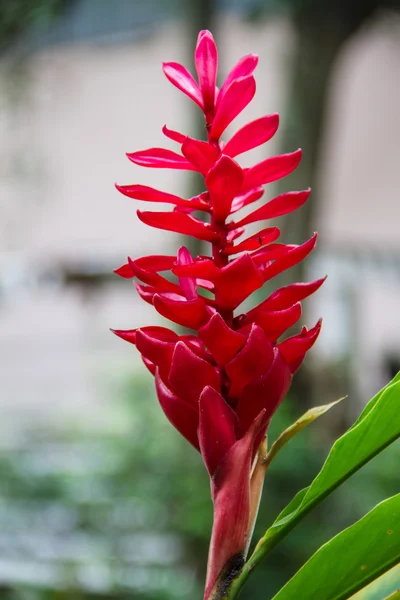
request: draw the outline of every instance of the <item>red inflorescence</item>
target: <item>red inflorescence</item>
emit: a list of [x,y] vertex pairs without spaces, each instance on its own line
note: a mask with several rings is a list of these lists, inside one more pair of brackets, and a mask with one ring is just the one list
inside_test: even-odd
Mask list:
[[[301,301],[316,291],[325,279],[304,283],[295,283],[279,289],[246,313],[235,313],[239,306],[268,280],[303,260],[316,246],[316,234],[300,246],[277,243],[280,232],[276,226],[265,228],[241,241],[246,225],[285,215],[302,206],[308,198],[310,190],[281,194],[243,217],[236,218],[237,211],[261,199],[264,193],[262,186],[289,175],[301,161],[301,150],[266,159],[250,168],[242,168],[236,160],[237,156],[266,142],[276,133],[279,119],[277,114],[262,117],[240,128],[226,144],[220,139],[226,128],[253,98],[256,88],[253,72],[259,59],[254,55],[245,56],[231,70],[220,89],[216,85],[218,54],[211,32],[203,31],[199,34],[195,55],[198,83],[180,63],[163,63],[165,76],[201,108],[205,117],[208,141],[197,140],[163,126],[164,135],[179,144],[181,153],[161,148],[153,148],[128,154],[130,161],[146,167],[181,169],[199,172],[204,178],[206,191],[188,200],[144,185],[115,186],[121,192],[132,199],[173,204],[171,212],[138,211],[139,219],[150,226],[186,235],[212,243],[212,257],[192,257],[187,247],[180,248],[176,256],[154,255],[131,260],[115,271],[123,278],[134,278],[138,294],[168,320],[197,332],[181,336],[166,327],[151,326],[125,331],[114,331],[118,336],[136,345],[146,366],[154,376],[158,398],[164,413],[177,430],[200,452],[211,477],[215,510],[206,599],[226,561],[243,552],[249,532],[249,487],[251,464],[273,414],[289,389],[293,375],[318,336],[321,324],[281,341],[281,336],[301,317]],[[195,210],[207,213],[208,223],[193,216]],[[162,275],[166,270],[173,273],[175,281]]]

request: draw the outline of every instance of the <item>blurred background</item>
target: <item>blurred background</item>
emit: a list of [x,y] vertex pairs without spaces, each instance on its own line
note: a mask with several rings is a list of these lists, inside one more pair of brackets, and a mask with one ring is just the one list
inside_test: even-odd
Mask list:
[[[272,422],[271,440],[310,405],[326,403],[348,393],[347,402],[291,442],[273,463],[268,474],[256,538],[293,496],[317,474],[334,438],[346,429],[372,395],[400,368],[400,206],[398,188],[400,123],[400,2],[396,0],[119,0],[0,0],[0,589],[1,600],[166,600],[201,598],[211,521],[208,479],[199,457],[182,441],[159,410],[151,378],[133,348],[110,334],[108,327],[127,329],[163,321],[147,305],[139,301],[130,284],[111,274],[128,256],[174,252],[181,242],[176,235],[148,229],[135,217],[138,204],[116,193],[113,182],[146,184],[188,197],[200,183],[184,172],[139,169],[125,158],[124,152],[168,145],[160,132],[163,124],[200,138],[205,132],[196,108],[162,76],[161,61],[179,61],[193,68],[193,51],[199,29],[211,29],[219,46],[221,79],[242,54],[259,53],[256,97],[230,129],[265,114],[280,112],[282,126],[272,142],[252,152],[251,162],[302,146],[305,155],[298,171],[266,194],[312,186],[313,193],[308,205],[281,223],[286,242],[300,243],[319,230],[319,247],[312,257],[288,276],[308,279],[329,273],[329,280],[307,305],[304,320],[311,326],[321,314],[325,321],[318,344],[297,376],[292,392]],[[319,545],[400,488],[400,447],[396,443],[333,495],[283,542],[253,577],[242,599],[263,600],[270,598]],[[358,596],[364,600],[381,600],[400,585],[400,571],[396,570]]]

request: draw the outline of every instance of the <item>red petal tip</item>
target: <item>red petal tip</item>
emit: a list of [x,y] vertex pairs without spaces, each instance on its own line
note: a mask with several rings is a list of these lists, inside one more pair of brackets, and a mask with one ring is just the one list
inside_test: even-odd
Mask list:
[[131,279],[135,276],[132,270],[131,265],[129,261],[131,259],[127,258],[128,262],[117,268],[113,270],[114,273],[121,277],[125,279]]
[[137,343],[136,342],[136,329],[130,330],[119,330],[111,329],[110,327],[110,331],[113,333],[118,337],[133,344]]

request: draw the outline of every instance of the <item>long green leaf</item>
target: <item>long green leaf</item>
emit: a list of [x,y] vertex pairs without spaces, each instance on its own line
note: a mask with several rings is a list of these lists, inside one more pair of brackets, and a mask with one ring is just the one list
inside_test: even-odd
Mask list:
[[228,596],[229,600],[235,598],[252,570],[295,526],[314,507],[328,496],[331,492],[380,452],[394,441],[400,437],[400,372],[394,380],[373,398],[365,408],[355,424],[340,438],[335,442],[320,472],[309,487],[300,491],[278,517],[258,543],[252,555],[247,562],[239,576],[233,581]]
[[315,598],[319,600],[347,600],[358,591],[400,562],[400,494],[382,502],[364,517],[322,546],[279,592],[274,596],[273,600],[292,600],[296,598]]

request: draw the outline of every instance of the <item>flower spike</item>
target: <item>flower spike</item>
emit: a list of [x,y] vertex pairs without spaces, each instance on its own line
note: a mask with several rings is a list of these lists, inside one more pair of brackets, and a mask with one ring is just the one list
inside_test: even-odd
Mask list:
[[[166,319],[191,330],[188,334],[178,334],[169,328],[156,326],[113,332],[119,337],[136,346],[154,379],[159,403],[167,418],[201,455],[210,476],[214,515],[204,599],[219,598],[233,570],[242,567],[248,549],[261,487],[256,498],[251,483],[252,465],[265,446],[265,434],[271,418],[288,391],[294,374],[319,335],[321,324],[282,340],[286,332],[301,319],[301,302],[321,286],[324,279],[282,287],[245,313],[235,310],[266,282],[305,259],[316,246],[316,234],[301,245],[278,243],[280,229],[274,224],[240,239],[249,224],[274,219],[297,210],[309,199],[310,190],[283,193],[257,207],[245,216],[235,217],[238,211],[262,199],[265,185],[287,176],[299,165],[302,150],[269,158],[247,169],[242,167],[237,157],[271,139],[278,128],[279,114],[263,116],[243,126],[225,144],[220,137],[236,117],[251,101],[257,89],[253,73],[259,59],[254,55],[244,56],[232,69],[218,91],[218,51],[210,31],[200,31],[195,51],[196,79],[186,68],[175,62],[163,63],[163,71],[169,81],[198,105],[204,115],[207,139],[197,140],[165,126],[161,129],[166,137],[180,146],[175,150],[152,148],[127,154],[131,161],[144,167],[194,171],[204,176],[205,191],[198,196],[188,199],[141,184],[117,185],[117,191],[134,200],[172,205],[172,210],[160,212],[138,210],[138,219],[151,227],[190,236],[212,244],[210,256],[192,256],[187,248],[181,247],[175,256],[156,255],[130,259],[115,271],[122,278],[133,279],[138,295]],[[203,221],[193,215],[194,211],[202,211],[209,220]]]

